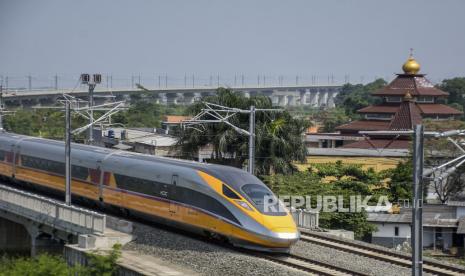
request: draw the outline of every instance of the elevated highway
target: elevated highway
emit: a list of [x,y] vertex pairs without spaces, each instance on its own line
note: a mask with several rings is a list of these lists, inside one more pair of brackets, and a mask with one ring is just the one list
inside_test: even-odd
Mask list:
[[[251,86],[245,87],[229,87],[234,91],[238,91],[248,97],[256,95],[264,95],[270,97],[274,105],[279,106],[300,106],[323,107],[335,107],[334,100],[342,88],[340,85],[300,85],[296,86],[279,86],[255,87]],[[115,99],[118,100],[128,100],[135,97],[148,95],[160,104],[190,104],[204,96],[213,95],[216,93],[217,87],[205,87],[187,88],[183,87],[159,88],[147,87],[149,92],[136,88],[99,88],[98,85],[94,92],[96,103],[101,103]],[[26,90],[17,90],[9,89],[3,91],[4,102],[7,107],[25,107],[48,106],[56,103],[57,99],[64,93],[80,97],[86,97],[88,93],[84,86],[77,89],[48,89]]]

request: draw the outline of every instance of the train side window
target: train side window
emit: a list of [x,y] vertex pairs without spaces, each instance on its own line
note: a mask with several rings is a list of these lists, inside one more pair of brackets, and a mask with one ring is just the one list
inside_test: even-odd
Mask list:
[[65,164],[61,162],[34,157],[25,155],[21,155],[21,157],[22,165],[28,167],[46,171],[62,175],[64,175],[65,171]]
[[238,195],[227,186],[224,183],[222,186],[223,194],[227,197],[233,199],[241,199]]
[[72,165],[72,177],[75,178],[83,180],[87,180],[89,173],[88,168],[76,165]]
[[238,224],[241,224],[234,215],[220,202],[214,198],[202,193],[198,192],[194,190],[177,186],[177,192],[178,200],[183,203],[208,211],[212,213],[228,219]]
[[123,175],[115,174],[115,178],[116,182],[118,188],[127,190],[140,193],[154,196],[158,196],[159,190],[158,185],[159,187],[159,184],[155,182],[149,180],[133,177]]
[[5,160],[6,152],[4,150],[0,150],[0,161],[4,161]]

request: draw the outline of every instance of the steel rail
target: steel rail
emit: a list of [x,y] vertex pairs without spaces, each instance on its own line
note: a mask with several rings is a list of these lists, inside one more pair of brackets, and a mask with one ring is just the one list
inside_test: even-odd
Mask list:
[[303,271],[318,275],[331,276],[346,276],[350,275],[361,276],[369,276],[366,274],[337,266],[322,262],[311,259],[303,256],[292,254],[279,254],[281,255],[263,253],[255,252],[253,253],[249,252],[245,252],[254,256],[260,258],[279,264],[297,269]]
[[[339,239],[305,231],[301,231],[301,241],[308,243],[312,243],[350,253],[382,261],[409,268],[411,268],[411,257],[384,249],[377,248]],[[423,260],[423,271],[437,275],[449,276],[452,275],[465,275],[465,269],[444,264]]]

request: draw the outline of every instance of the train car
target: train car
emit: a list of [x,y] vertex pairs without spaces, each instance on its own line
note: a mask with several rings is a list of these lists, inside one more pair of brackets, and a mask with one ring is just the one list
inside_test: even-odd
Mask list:
[[[73,143],[71,155],[72,187],[73,198],[78,198],[103,207],[119,208],[131,216],[141,217],[191,231],[226,239],[235,246],[261,250],[282,252],[289,250],[290,246],[298,240],[300,235],[291,215],[284,209],[272,211],[264,210],[264,196],[274,197],[273,193],[256,177],[242,170],[231,167],[147,155]],[[64,142],[0,132],[0,175],[43,189],[64,194],[65,184]]]

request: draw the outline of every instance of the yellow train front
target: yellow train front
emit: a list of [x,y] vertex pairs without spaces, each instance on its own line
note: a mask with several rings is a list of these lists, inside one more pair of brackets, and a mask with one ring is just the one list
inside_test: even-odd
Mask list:
[[[290,246],[299,239],[299,232],[290,214],[280,206],[272,192],[256,177],[242,170],[231,167],[187,161],[113,150],[78,144],[72,144],[72,186],[73,198],[86,202],[93,202],[105,208],[117,208],[134,217],[140,217],[198,233],[224,238],[236,246],[269,251],[288,251]],[[53,193],[64,193],[64,146],[62,142],[0,132],[0,174],[32,185],[36,188]]]

